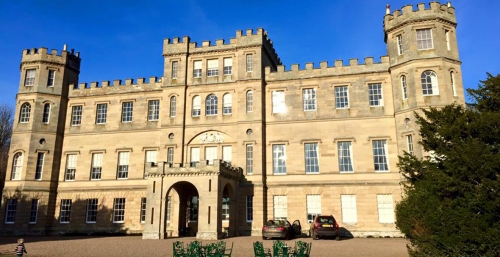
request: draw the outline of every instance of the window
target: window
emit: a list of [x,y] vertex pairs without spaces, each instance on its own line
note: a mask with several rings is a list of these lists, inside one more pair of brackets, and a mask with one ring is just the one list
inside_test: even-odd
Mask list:
[[423,95],[439,95],[438,81],[436,73],[433,71],[427,70],[422,73],[421,78],[422,85]]
[[224,75],[231,75],[232,73],[232,58],[224,58],[223,61],[223,69]]
[[210,94],[206,99],[206,116],[218,115],[217,114],[218,102],[218,98],[214,94]]
[[159,100],[152,100],[148,101],[148,121],[157,121],[159,118]]
[[192,147],[194,148],[191,148],[191,166],[195,165],[194,164],[199,162],[200,160],[200,148],[196,147]]
[[217,147],[205,147],[205,160],[209,161],[208,162],[208,164],[213,164],[213,160],[216,159],[217,159]]
[[285,145],[283,144],[276,144],[278,145],[273,145],[273,173],[276,174],[286,174],[286,158]]
[[403,75],[402,77],[401,75],[400,81],[401,79],[402,95],[403,99],[407,99],[408,98],[407,89],[406,77]]
[[412,135],[407,135],[406,137],[407,145],[407,149],[409,154],[413,155],[414,153],[412,138]]
[[249,174],[253,174],[253,144],[247,144],[246,147],[246,173]]
[[170,117],[175,117],[176,115],[176,96],[172,96],[170,99]]
[[229,220],[230,202],[230,198],[228,197],[223,197],[222,200],[222,220],[226,220],[227,221]]
[[28,103],[23,103],[21,107],[20,115],[19,120],[20,123],[28,123],[30,118],[31,105]]
[[191,199],[191,206],[189,214],[189,217],[188,221],[192,221],[194,222],[198,221],[198,198],[197,196],[193,196]]
[[69,223],[70,221],[71,210],[72,200],[70,199],[61,199],[60,211],[60,215],[59,219],[60,223]]
[[78,106],[74,106],[72,107],[71,124],[73,126],[77,126],[81,125],[82,117],[82,108],[84,108],[80,105]]
[[194,61],[193,77],[196,78],[201,78],[202,74],[202,61]]
[[141,199],[141,204],[140,221],[142,223],[144,223],[146,219],[146,199],[147,198],[143,197]]
[[107,120],[107,104],[97,104],[96,117],[96,124],[105,124]]
[[199,96],[194,96],[193,99],[192,115],[193,117],[197,117],[201,115],[201,97]]
[[122,105],[122,122],[130,122],[132,121],[133,113],[133,102],[123,102]]
[[223,95],[223,115],[228,115],[232,113],[232,95],[228,93],[227,93]]
[[168,147],[167,152],[167,163],[173,164],[174,160],[174,148],[172,147]]
[[431,49],[433,48],[432,31],[431,29],[417,29],[416,32],[417,36],[417,40],[418,50],[422,50]]
[[276,196],[276,194],[273,198],[274,219],[281,220],[286,220],[287,218],[287,196]]
[[387,141],[385,140],[373,140],[372,143],[373,148],[374,164],[375,171],[387,171],[389,170],[388,166],[387,153]]
[[218,76],[218,61],[217,59],[207,60],[207,77]]
[[352,152],[352,142],[348,141],[344,141],[346,142],[338,142],[338,151],[339,169],[340,173],[349,173],[353,172],[353,168],[352,159],[353,161]]
[[49,123],[50,111],[51,107],[49,103],[48,103],[44,104],[44,106],[42,120],[43,123]]
[[251,91],[247,91],[246,96],[246,112],[253,112],[253,91],[249,90]]
[[246,221],[248,222],[252,222],[253,220],[253,196],[246,196]]
[[30,69],[26,70],[25,86],[34,86],[36,71],[35,69]]
[[155,150],[149,150],[145,152],[146,156],[146,163],[156,163],[157,161],[157,151]]
[[348,224],[352,224],[357,223],[357,213],[356,200],[356,196],[354,195],[341,195],[341,199],[342,219],[343,223]]
[[47,86],[50,87],[54,86],[55,76],[55,72],[57,71],[53,70],[48,70],[48,75]]
[[338,109],[342,109],[349,108],[349,101],[348,86],[336,86],[335,89],[335,94],[336,108]]
[[253,55],[251,54],[247,54],[246,57],[246,72],[253,72]]
[[311,111],[316,110],[316,89],[304,89],[302,90],[303,94],[303,105],[304,111]]
[[452,70],[450,73],[450,77],[452,89],[453,96],[457,96],[455,81],[454,73]]
[[166,215],[166,222],[169,223],[170,223],[171,219],[172,205],[172,197],[170,196],[168,196],[167,199]]
[[392,195],[377,195],[378,210],[379,218],[379,222],[385,224],[389,223],[390,224],[394,223],[394,217],[393,200]]
[[401,34],[396,36],[397,42],[398,51],[398,55],[402,55],[403,53],[403,39]]
[[103,157],[103,153],[93,153],[92,156],[92,161],[91,176],[91,180],[99,180],[101,179],[102,169]]
[[17,210],[17,199],[7,199],[6,206],[5,220],[5,224],[14,224]]
[[223,146],[222,149],[222,160],[226,162],[231,163],[232,161],[232,147],[230,146]]
[[311,173],[319,173],[319,169],[318,150],[318,143],[306,143],[304,144],[305,158],[305,168],[306,174]]
[[32,199],[31,203],[30,212],[29,220],[29,224],[36,224],[37,220],[37,216],[39,203],[39,199]]
[[449,30],[445,30],[445,37],[447,49],[449,52],[450,48],[450,32]]
[[23,157],[22,153],[16,153],[14,156],[13,160],[12,173],[11,180],[21,180],[21,176],[23,165]]
[[120,152],[119,155],[118,165],[117,178],[120,179],[126,179],[128,178],[129,160],[130,152]]
[[321,196],[319,195],[306,195],[307,213],[307,221],[308,223],[312,223],[314,220],[314,219],[316,216],[321,214]]
[[173,61],[172,64],[172,79],[177,79],[178,75],[178,61]]
[[382,91],[382,85],[380,84],[370,84],[368,85],[369,93],[369,105],[372,106],[383,106]]
[[67,160],[65,176],[65,180],[68,181],[74,181],[75,179],[76,170],[77,156],[76,154],[69,154],[71,155],[67,155]]
[[37,158],[37,162],[35,172],[35,180],[41,180],[42,178],[43,169],[44,163],[44,159],[45,153],[40,153],[39,151]]
[[122,223],[124,222],[125,206],[125,198],[116,198],[114,199],[113,210],[113,223]]
[[86,221],[86,223],[96,223],[97,219],[98,205],[98,199],[94,198],[95,199],[87,199]]
[[273,113],[284,113],[286,112],[285,97],[285,92],[283,91],[274,91],[273,90],[272,95]]

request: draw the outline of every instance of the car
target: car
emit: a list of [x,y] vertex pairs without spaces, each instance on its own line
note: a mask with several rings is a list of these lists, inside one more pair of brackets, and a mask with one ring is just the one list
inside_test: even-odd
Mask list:
[[311,224],[310,231],[310,235],[314,241],[322,237],[333,237],[337,240],[340,240],[339,226],[335,219],[332,215],[317,215],[314,220]]
[[295,220],[292,225],[288,220],[281,219],[279,220],[268,220],[262,228],[262,239],[265,240],[269,238],[281,238],[289,240],[296,236],[301,234],[301,229],[300,220]]

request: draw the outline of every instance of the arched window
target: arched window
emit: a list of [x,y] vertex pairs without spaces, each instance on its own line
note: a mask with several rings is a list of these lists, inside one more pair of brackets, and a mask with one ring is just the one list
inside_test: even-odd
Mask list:
[[197,117],[200,116],[201,112],[201,97],[197,95],[193,97],[192,114],[193,117]]
[[421,76],[422,88],[423,95],[439,95],[439,93],[438,82],[436,72],[429,70],[423,72]]
[[218,101],[217,95],[211,94],[207,96],[206,101],[206,116],[217,115]]
[[406,77],[404,76],[405,75],[401,76],[401,81],[402,91],[402,95],[403,99],[407,99],[408,98],[407,89]]
[[20,115],[19,120],[20,123],[28,123],[30,118],[31,105],[28,103],[23,103],[21,107]]
[[170,99],[170,117],[175,117],[176,115],[176,96],[172,96]]
[[16,153],[14,156],[13,160],[12,169],[12,174],[11,179],[14,180],[20,180],[21,178],[22,169],[23,163],[23,157],[22,153]]
[[452,70],[450,73],[450,77],[452,89],[453,96],[457,96],[456,87],[455,82],[454,73]]
[[44,104],[43,114],[42,121],[44,123],[49,123],[50,111],[51,107],[49,103],[45,103],[47,104]]
[[246,97],[246,112],[253,112],[253,91],[249,90],[248,92],[247,90]]
[[227,93],[223,95],[223,113],[224,115],[228,115],[232,113],[232,98],[231,94]]

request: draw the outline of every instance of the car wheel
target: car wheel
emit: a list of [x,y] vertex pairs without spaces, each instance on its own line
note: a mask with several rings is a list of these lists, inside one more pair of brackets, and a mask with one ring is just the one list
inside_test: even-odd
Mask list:
[[264,236],[262,236],[262,240],[266,240],[268,239]]

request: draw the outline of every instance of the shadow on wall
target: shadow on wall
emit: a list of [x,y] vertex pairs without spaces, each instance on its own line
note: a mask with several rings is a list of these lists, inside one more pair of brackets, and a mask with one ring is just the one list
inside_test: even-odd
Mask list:
[[[23,192],[18,188],[14,193],[10,192],[3,192],[2,201],[0,212],[0,236],[7,236],[51,235],[61,235],[84,236],[88,235],[99,236],[124,235],[129,234],[123,223],[114,222],[113,217],[123,217],[118,210],[115,216],[113,209],[101,204],[107,200],[103,197],[87,199],[82,199],[77,195],[72,197],[72,199],[63,199],[56,203],[56,210],[55,217],[47,217],[48,207],[45,203],[38,201],[36,216],[33,210],[36,205],[34,201],[42,198],[30,192]],[[66,210],[61,211],[62,200],[65,201]],[[8,203],[11,203],[8,211],[6,210]],[[15,204],[12,204],[12,200],[15,200]],[[6,218],[9,212],[11,216]]]

